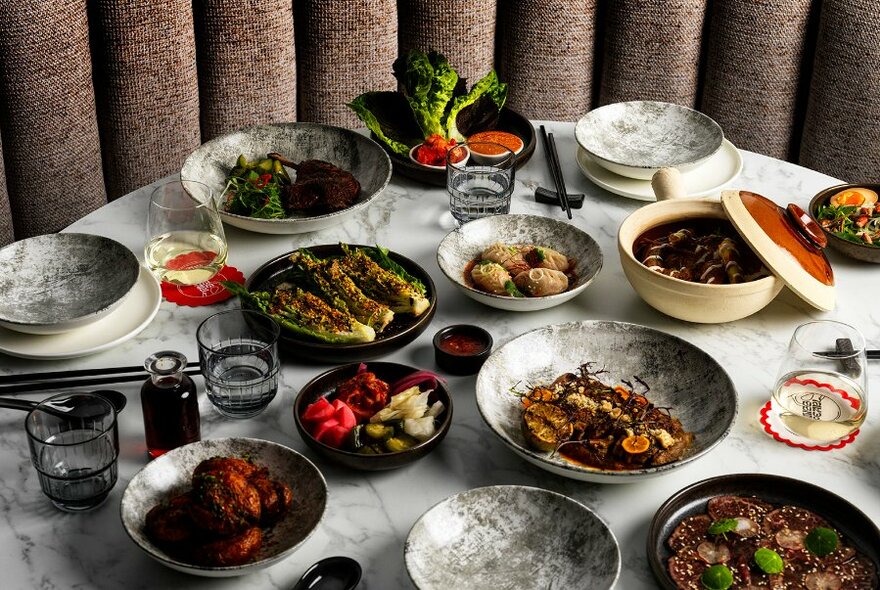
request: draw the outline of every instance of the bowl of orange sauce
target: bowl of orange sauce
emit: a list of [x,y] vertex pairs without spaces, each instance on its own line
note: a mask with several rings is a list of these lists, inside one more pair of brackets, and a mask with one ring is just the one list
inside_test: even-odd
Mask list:
[[500,147],[509,149],[514,155],[518,155],[524,148],[524,142],[518,135],[504,131],[490,130],[473,134],[467,138],[467,143],[470,148],[473,160],[479,164],[494,164],[504,159],[508,153]]

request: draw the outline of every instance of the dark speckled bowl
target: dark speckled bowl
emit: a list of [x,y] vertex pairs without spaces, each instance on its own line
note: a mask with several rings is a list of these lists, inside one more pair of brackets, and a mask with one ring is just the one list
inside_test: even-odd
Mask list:
[[[484,364],[477,378],[476,393],[478,407],[485,422],[504,444],[526,460],[552,473],[578,480],[605,483],[627,483],[669,473],[707,454],[729,434],[737,414],[737,393],[731,380],[724,370],[713,358],[696,346],[675,336],[640,325],[609,321],[587,321],[548,326],[525,333],[497,349]],[[695,435],[694,443],[683,458],[664,465],[626,470],[608,470],[573,463],[558,455],[533,449],[527,442],[521,428],[523,407],[520,398],[511,392],[511,388],[524,389],[526,385],[550,384],[561,374],[575,371],[585,362],[592,362],[608,371],[599,378],[612,387],[625,379],[633,383],[636,376],[651,388],[646,395],[656,406],[669,407],[671,414],[680,420],[684,428]]]
[[[377,471],[394,469],[421,459],[435,449],[445,437],[451,424],[453,409],[451,396],[443,384],[439,384],[435,392],[437,397],[445,406],[445,410],[436,418],[440,423],[434,436],[410,449],[403,451],[378,455],[364,455],[331,447],[315,439],[305,428],[300,418],[306,407],[320,398],[332,396],[338,386],[356,374],[360,363],[353,363],[332,369],[315,377],[301,389],[295,401],[293,410],[295,425],[304,442],[322,457],[330,461],[355,469],[367,471]],[[390,383],[415,372],[419,369],[397,363],[381,362],[368,362],[367,369],[376,374],[378,378]],[[432,395],[430,402],[436,401]]]
[[[839,237],[823,229],[830,247],[844,255],[857,260],[874,263],[880,263],[880,244],[874,246],[852,242]],[[841,184],[826,189],[817,194],[811,201],[809,207],[809,215],[818,222],[818,211],[820,206],[826,205],[833,195],[843,190],[851,188],[867,188],[880,194],[880,184],[872,183],[863,183],[859,184]]]
[[662,504],[651,521],[647,541],[647,556],[654,574],[663,589],[676,590],[676,586],[667,572],[667,563],[672,554],[665,542],[680,522],[686,517],[705,512],[708,500],[716,496],[725,495],[755,496],[774,505],[792,505],[804,507],[823,517],[842,533],[853,546],[874,561],[875,565],[880,564],[880,531],[863,512],[844,499],[822,488],[800,480],[765,474],[733,474],[710,478],[693,484],[677,492]]

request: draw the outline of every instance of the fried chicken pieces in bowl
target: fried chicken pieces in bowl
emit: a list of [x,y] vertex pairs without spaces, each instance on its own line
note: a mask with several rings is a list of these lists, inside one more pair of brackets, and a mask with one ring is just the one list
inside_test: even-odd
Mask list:
[[317,468],[303,456],[282,445],[257,439],[231,438],[202,441],[178,448],[154,460],[132,479],[123,496],[121,510],[123,524],[130,537],[150,556],[171,568],[198,575],[218,577],[242,575],[268,566],[293,552],[311,533],[322,518],[326,502],[326,483]]

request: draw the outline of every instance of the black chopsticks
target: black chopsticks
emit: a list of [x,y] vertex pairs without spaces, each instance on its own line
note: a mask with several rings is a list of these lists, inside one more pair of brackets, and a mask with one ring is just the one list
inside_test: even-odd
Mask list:
[[[65,371],[43,372],[15,375],[0,376],[0,394],[6,395],[11,394],[76,387],[87,387],[144,380],[149,376],[143,366],[131,367],[102,368]],[[194,375],[199,374],[199,362],[189,362],[184,373],[188,375]]]
[[[850,357],[854,354],[850,352],[841,352],[834,350],[828,350],[824,351],[816,351],[812,354],[829,358],[843,358]],[[868,360],[880,360],[880,350],[866,350],[866,356]]]
[[563,175],[556,148],[555,141],[552,133],[548,134],[545,129],[544,125],[540,125],[540,130],[545,151],[548,163],[562,209],[566,211],[568,219],[572,219],[571,207],[569,203]]

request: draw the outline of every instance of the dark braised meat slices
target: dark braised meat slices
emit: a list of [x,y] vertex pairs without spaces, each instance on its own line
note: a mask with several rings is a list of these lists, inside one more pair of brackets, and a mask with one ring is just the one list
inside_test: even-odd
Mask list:
[[347,208],[354,204],[360,195],[361,187],[358,181],[351,173],[325,161],[319,160],[306,160],[296,163],[278,153],[272,153],[268,156],[297,171],[296,178],[293,184],[284,186],[282,190],[282,202],[287,211],[315,210],[331,212]]

